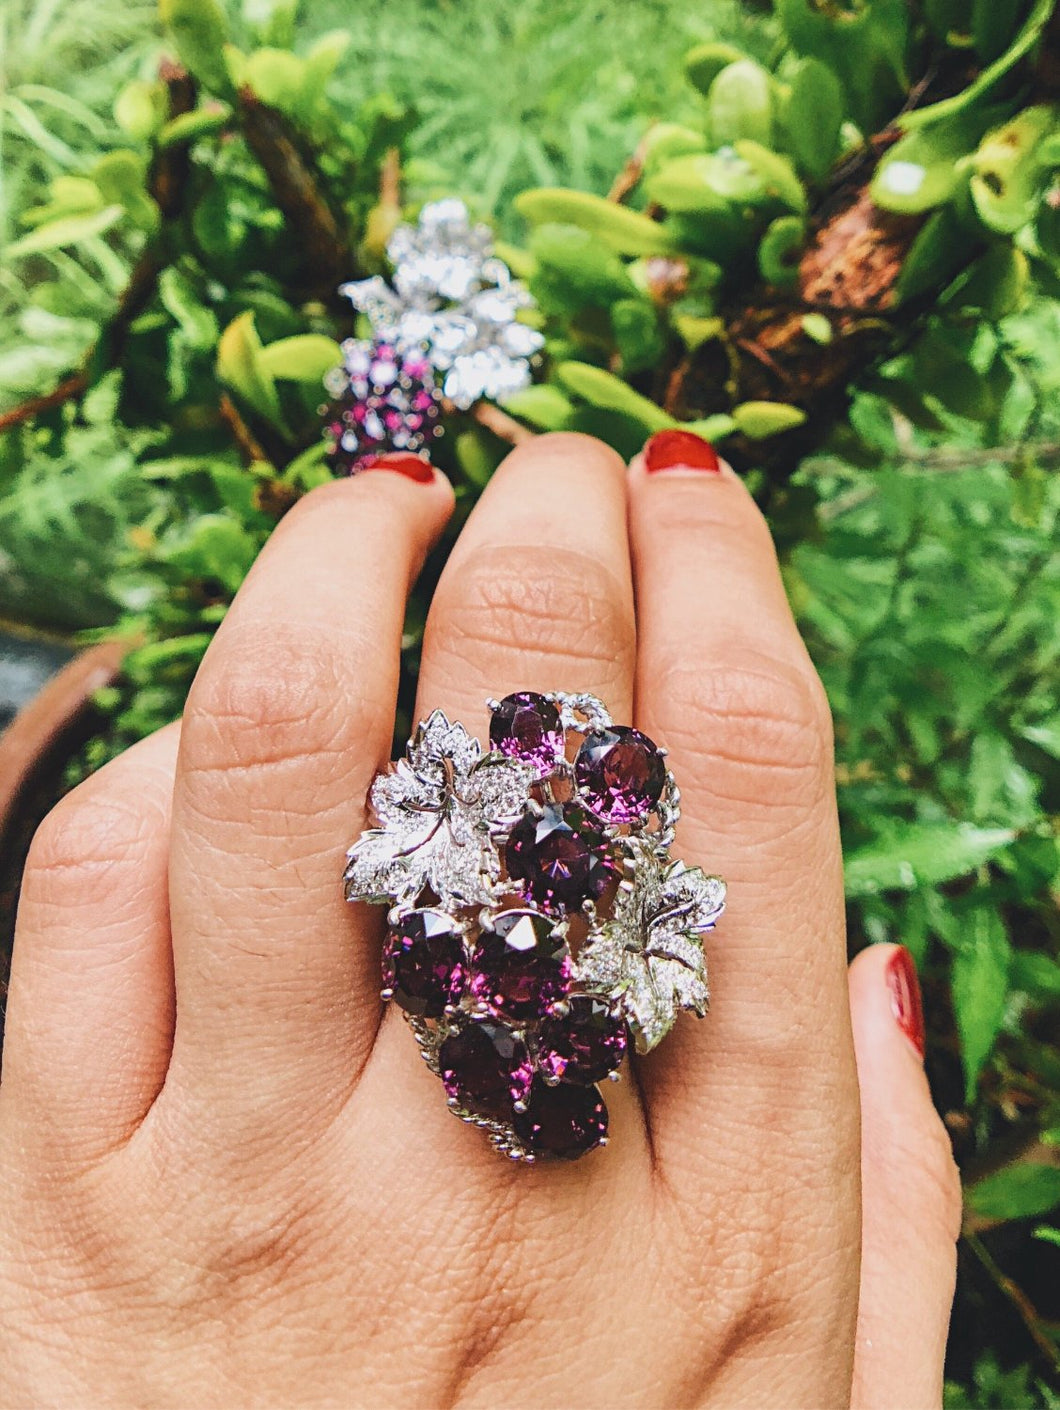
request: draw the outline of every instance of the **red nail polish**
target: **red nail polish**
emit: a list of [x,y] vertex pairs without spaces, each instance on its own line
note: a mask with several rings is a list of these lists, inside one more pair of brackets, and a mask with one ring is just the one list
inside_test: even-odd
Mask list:
[[720,462],[712,445],[694,433],[678,430],[664,430],[653,435],[644,447],[643,456],[647,472],[655,473],[680,467],[699,470],[709,473],[719,473]]
[[376,457],[364,467],[365,471],[386,470],[395,472],[421,484],[431,483],[434,478],[434,472],[430,462],[423,457],[412,453],[391,453]]
[[915,964],[909,950],[898,946],[888,963],[886,974],[891,997],[891,1006],[896,1022],[916,1049],[922,1059],[925,1051],[925,1031],[921,991]]

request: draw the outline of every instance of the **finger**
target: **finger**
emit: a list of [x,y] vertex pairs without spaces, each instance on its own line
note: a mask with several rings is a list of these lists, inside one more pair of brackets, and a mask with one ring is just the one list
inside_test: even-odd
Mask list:
[[863,951],[850,966],[849,987],[862,1114],[862,1176],[863,1226],[861,1281],[852,1405],[858,1410],[936,1410],[941,1403],[944,1355],[956,1274],[956,1244],[961,1222],[961,1187],[945,1128],[933,1105],[922,1062],[923,1026],[915,967],[907,951],[898,946],[878,945]]
[[[487,698],[520,690],[590,692],[605,700],[617,721],[630,721],[636,641],[628,544],[624,463],[611,449],[585,435],[559,434],[539,437],[515,450],[498,469],[467,522],[440,580],[427,623],[418,692],[417,719],[439,707],[481,739],[487,737]],[[606,1092],[612,1126],[617,1129],[633,1101],[624,1082]],[[438,1101],[416,1066],[410,1047],[405,1066],[428,1100]],[[398,1023],[393,1042],[409,1042]]]
[[379,1022],[379,977],[374,918],[343,903],[341,877],[345,848],[364,825],[364,802],[372,775],[390,755],[406,597],[428,549],[451,512],[452,492],[444,478],[413,456],[310,493],[281,523],[246,580],[201,667],[188,701],[175,792],[171,882],[178,1014],[173,1067],[204,1100],[213,1122],[243,1113],[257,1131],[341,1104],[361,1068]]
[[75,789],[47,816],[35,836],[25,870],[14,946],[4,1048],[2,1099],[28,1141],[41,1142],[66,1158],[89,1160],[122,1143],[141,1122],[163,1083],[172,1048],[173,984],[167,897],[167,872],[171,806],[179,733],[176,724],[138,743]]
[[635,645],[632,586],[627,540],[624,468],[614,451],[582,434],[555,434],[537,437],[512,453],[497,471],[466,524],[442,576],[427,623],[417,700],[418,718],[437,707],[464,723],[473,734],[483,734],[488,721],[486,699],[516,690],[591,691],[605,700],[616,719],[628,719],[631,708]]
[[[848,1396],[850,1368],[834,1349],[852,1346],[860,1233],[857,1093],[845,982],[843,893],[827,704],[788,608],[770,535],[748,492],[702,443],[684,436],[649,447],[630,470],[630,508],[638,623],[636,724],[666,748],[683,797],[674,855],[726,878],[729,903],[716,931],[705,938],[712,992],[711,1013],[701,1025],[682,1016],[657,1052],[641,1061],[641,1074],[654,1150],[693,1262],[726,1264],[715,1293],[720,1312],[751,1321],[768,1305],[777,1327],[787,1326],[799,1351],[788,1361],[792,1403],[803,1402],[806,1386],[830,1403]],[[644,459],[675,449],[699,468],[647,469]],[[749,1344],[745,1360],[760,1358],[768,1375],[771,1340]],[[822,1397],[819,1367],[831,1366],[835,1385]],[[791,1269],[820,1269],[820,1277],[793,1279]]]
[[781,1097],[791,1125],[799,1125],[802,1105],[825,1110],[837,1087],[853,1099],[854,1073],[846,1012],[841,870],[827,703],[788,608],[769,531],[747,491],[729,470],[648,472],[641,458],[630,471],[631,523],[640,638],[637,673],[637,724],[672,752],[670,760],[683,795],[676,850],[685,861],[722,874],[728,883],[728,907],[717,932],[706,940],[715,1003],[706,1024],[679,1023],[645,1071],[661,1141],[700,1151],[714,1139],[703,1116],[713,1094],[719,1107],[757,1092],[767,1102]]

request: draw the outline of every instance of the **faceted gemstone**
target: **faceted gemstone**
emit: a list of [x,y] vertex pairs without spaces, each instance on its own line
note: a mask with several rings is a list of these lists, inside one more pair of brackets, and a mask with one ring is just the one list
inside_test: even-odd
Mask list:
[[620,1066],[627,1047],[627,1031],[624,1023],[605,999],[591,995],[575,995],[569,999],[569,1011],[566,1015],[550,1014],[540,1025],[537,1036],[536,1053],[539,1070],[549,1079],[588,1085],[604,1080]]
[[447,1095],[473,1114],[507,1122],[512,1120],[514,1102],[525,1102],[534,1076],[526,1044],[505,1024],[485,1020],[468,1023],[442,1042],[439,1052],[439,1068]]
[[606,888],[614,873],[607,840],[582,809],[574,805],[554,803],[544,806],[540,818],[529,809],[512,831],[506,847],[506,863],[509,876],[524,883],[525,893],[540,905],[552,908],[576,909],[585,899],[598,897]]
[[566,995],[570,977],[570,955],[565,941],[547,917],[530,910],[510,910],[500,913],[480,935],[473,952],[470,990],[472,997],[488,1005],[495,1014],[518,1020],[537,1019],[546,1014],[551,1006]]
[[516,1113],[512,1119],[516,1135],[527,1150],[536,1156],[574,1160],[596,1147],[606,1135],[608,1127],[607,1108],[597,1088],[564,1084],[552,1087],[539,1077],[534,1080],[525,1112]]
[[626,726],[612,726],[595,730],[586,736],[575,759],[575,778],[580,797],[595,815],[617,824],[632,823],[644,816],[661,797],[666,775],[664,759],[656,745],[640,731]]
[[505,696],[491,716],[490,741],[492,746],[510,757],[519,759],[535,767],[542,776],[551,773],[564,751],[564,736],[557,707],[543,696],[533,692],[519,692]]
[[450,917],[440,910],[424,909],[409,912],[388,932],[383,951],[383,982],[395,1002],[408,1013],[424,1018],[439,1018],[448,1004],[456,1004],[463,990],[467,971],[460,934]]

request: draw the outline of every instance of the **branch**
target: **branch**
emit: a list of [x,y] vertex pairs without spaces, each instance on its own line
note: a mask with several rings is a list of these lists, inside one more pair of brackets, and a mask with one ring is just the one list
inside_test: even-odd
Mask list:
[[357,274],[353,256],[341,234],[339,225],[300,149],[295,131],[284,115],[261,101],[248,85],[239,90],[239,102],[246,141],[268,177],[276,201],[301,250],[308,288],[326,300],[333,299],[338,285]]
[[469,413],[476,422],[513,446],[517,446],[535,438],[535,433],[492,403],[481,401],[474,404]]
[[619,204],[623,203],[636,187],[642,175],[647,150],[648,134],[646,133],[615,178],[607,196],[608,200]]
[[255,437],[229,395],[222,392],[219,403],[219,409],[222,420],[228,425],[236,444],[248,465],[256,463],[271,463],[269,456]]
[[1060,1373],[1060,1352],[1041,1328],[1041,1319],[1035,1307],[1023,1290],[1001,1270],[984,1244],[977,1234],[967,1231],[963,1235],[965,1241],[998,1289],[1013,1306],[1038,1350],[1043,1356],[1054,1373]]

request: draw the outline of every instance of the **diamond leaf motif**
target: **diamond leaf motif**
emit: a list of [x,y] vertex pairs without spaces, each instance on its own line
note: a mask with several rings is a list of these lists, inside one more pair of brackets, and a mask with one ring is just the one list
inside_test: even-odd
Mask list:
[[365,832],[349,851],[345,878],[347,899],[412,904],[426,887],[434,891],[442,904],[486,904],[501,872],[497,836],[522,813],[534,778],[532,770],[518,761],[491,754],[482,757],[480,744],[458,723],[452,722],[437,710],[416,731],[402,760],[375,780],[369,799],[382,826]]
[[619,891],[613,917],[588,941],[577,963],[578,978],[589,988],[604,991],[621,1004],[639,1052],[648,1052],[662,1040],[683,1008],[703,1017],[710,1001],[702,934],[714,926],[724,907],[725,883],[681,862],[666,863],[646,842],[630,841],[630,849],[634,864],[632,883]]

